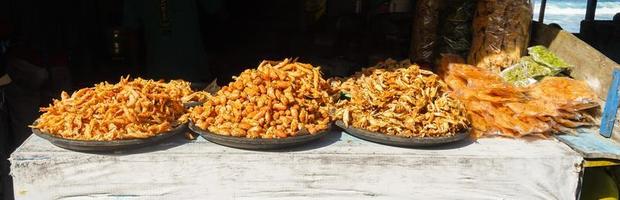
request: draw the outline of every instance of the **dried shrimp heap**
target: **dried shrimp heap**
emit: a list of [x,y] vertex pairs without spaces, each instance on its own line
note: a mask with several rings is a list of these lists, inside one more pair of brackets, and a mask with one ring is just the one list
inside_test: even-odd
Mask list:
[[564,132],[574,132],[573,128],[581,126],[594,125],[594,119],[590,113],[599,107],[597,95],[583,82],[565,77],[546,77],[541,81],[525,88],[515,87],[504,81],[500,76],[486,70],[469,65],[461,64],[450,64],[445,81],[454,92],[455,96],[464,103],[471,118],[475,136],[494,135],[499,135],[511,137],[519,137],[531,135],[544,137],[549,134]]
[[197,91],[190,94],[183,96],[181,99],[183,103],[198,102],[206,102],[210,97],[211,99],[211,95],[209,92],[205,91]]
[[40,108],[43,113],[32,127],[51,134],[67,139],[105,141],[144,138],[151,137],[170,130],[178,124],[177,120],[186,112],[180,99],[184,96],[192,93],[188,83],[183,81],[172,81],[167,83],[137,78],[130,81],[129,78],[121,78],[120,82],[116,84],[103,83],[97,84],[93,87],[85,88],[79,90],[70,95],[63,91],[60,100],[55,100],[47,108]]
[[[419,69],[418,65],[412,65],[402,68],[383,66],[384,62],[380,67],[374,67],[363,70],[337,87],[347,98],[339,101],[336,105],[335,119],[342,120],[345,125],[366,130],[404,137],[433,137],[452,136],[468,126],[465,108],[459,101],[449,96],[447,86],[440,80],[438,76],[429,71]],[[389,61],[393,64],[400,65],[402,64]]]
[[[215,79],[204,89],[200,91],[192,92],[194,93],[184,95],[181,100],[185,103],[200,102],[205,102],[210,98],[211,98],[213,94],[220,90],[220,88],[217,84],[217,79]],[[190,83],[186,82],[188,84],[187,86],[189,89],[189,84]]]
[[313,134],[327,129],[330,121],[329,113],[331,102],[328,92],[330,88],[327,82],[322,77],[318,67],[314,67],[309,64],[300,63],[293,60],[286,59],[280,62],[264,61],[255,69],[246,70],[236,77],[235,81],[224,87],[202,105],[191,109],[189,118],[200,128],[217,134],[251,138],[283,138],[307,134]]

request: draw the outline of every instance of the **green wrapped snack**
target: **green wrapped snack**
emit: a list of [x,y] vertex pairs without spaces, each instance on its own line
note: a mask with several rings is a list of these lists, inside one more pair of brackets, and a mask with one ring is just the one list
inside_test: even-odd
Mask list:
[[534,46],[529,48],[528,49],[529,55],[521,58],[518,63],[502,71],[500,75],[502,76],[504,80],[516,86],[523,87],[536,82],[547,76],[556,76],[567,69],[572,67],[543,46]]
[[501,72],[501,75],[504,80],[516,86],[522,86],[527,85],[528,79],[525,75],[523,67],[519,64],[515,64],[514,66],[507,68]]
[[522,57],[518,63],[502,71],[501,74],[504,80],[516,86],[526,86],[536,82],[544,77],[549,76],[554,76],[560,73],[562,70],[551,68],[537,62],[529,56],[525,56],[527,57]]
[[521,87],[526,86],[532,83],[536,82],[536,80],[528,76],[528,67],[521,62],[520,62],[508,68],[507,68],[500,73],[501,76],[505,81],[510,83],[516,86],[520,86]]
[[521,58],[519,63],[523,65],[527,70],[527,74],[529,77],[538,79],[543,77],[546,76],[554,76],[560,73],[563,70],[559,70],[556,68],[550,68],[540,63],[536,62],[533,58],[529,56],[526,56]]
[[563,60],[558,57],[553,53],[545,47],[543,46],[537,45],[539,46],[535,46],[528,48],[528,52],[531,57],[537,62],[541,63],[551,68],[555,68],[560,70],[560,71],[571,67],[570,65]]

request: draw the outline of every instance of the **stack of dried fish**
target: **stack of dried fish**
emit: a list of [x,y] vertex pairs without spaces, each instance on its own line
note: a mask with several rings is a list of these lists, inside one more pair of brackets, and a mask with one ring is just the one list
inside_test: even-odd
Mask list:
[[200,128],[205,129],[217,134],[251,138],[283,138],[305,134],[314,134],[327,128],[330,121],[329,113],[331,102],[328,92],[330,87],[327,82],[321,76],[319,69],[307,64],[297,62],[293,60],[286,59],[280,62],[263,61],[257,69],[249,69],[241,73],[239,77],[235,77],[235,81],[224,87],[202,105],[191,109],[189,118]]
[[387,69],[376,67],[366,69],[336,87],[344,94],[345,98],[339,101],[336,105],[335,119],[342,120],[346,126],[352,125],[354,127],[371,131],[404,137],[432,137],[451,136],[467,127],[468,123],[464,107],[458,100],[451,98],[446,92],[449,88],[440,80],[438,76],[429,71],[419,69],[417,65],[411,65],[405,68],[395,68]]
[[599,106],[597,96],[584,82],[564,77],[547,77],[540,82],[525,88],[517,88],[503,81],[501,77],[487,70],[464,64],[450,64],[445,81],[454,92],[455,96],[463,102],[469,113],[476,136],[491,135],[499,135],[513,137],[519,137],[528,135],[543,136],[550,134],[562,132],[572,132],[575,127],[590,125],[594,125],[594,120],[590,113]]
[[170,130],[177,124],[177,120],[186,112],[180,100],[183,96],[191,94],[189,83],[181,81],[172,81],[168,83],[159,82],[137,78],[131,81],[127,78],[122,78],[118,84],[110,84],[106,82],[98,84],[94,87],[81,89],[70,95],[63,91],[61,95],[61,100],[55,100],[49,107],[40,109],[44,112],[32,127],[57,136],[68,139],[105,141],[151,137]]

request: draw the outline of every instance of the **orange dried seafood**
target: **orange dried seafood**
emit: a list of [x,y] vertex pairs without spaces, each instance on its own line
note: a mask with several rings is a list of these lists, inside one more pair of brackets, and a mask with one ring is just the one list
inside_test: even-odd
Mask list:
[[185,95],[191,94],[189,83],[182,81],[172,81],[167,83],[137,78],[131,81],[127,78],[121,78],[120,82],[116,84],[103,83],[97,84],[93,87],[81,89],[70,95],[63,91],[60,100],[55,100],[47,108],[40,108],[43,113],[32,127],[66,139],[108,141],[151,137],[170,130],[178,123],[177,120],[186,112],[180,100]]
[[470,116],[475,137],[487,135],[499,135],[511,137],[520,137],[530,135],[545,137],[550,134],[565,132],[571,132],[573,127],[594,125],[594,120],[590,113],[592,108],[598,108],[599,104],[597,96],[584,82],[564,77],[547,77],[540,82],[525,88],[517,88],[503,81],[500,76],[484,69],[479,68],[469,65],[452,63],[448,65],[448,70],[445,80],[449,87],[454,91],[454,95],[464,103]]
[[329,112],[331,105],[331,100],[328,93],[330,86],[322,77],[319,68],[292,60],[286,59],[280,62],[264,61],[255,69],[248,69],[241,73],[238,77],[234,77],[235,81],[224,87],[202,105],[191,109],[189,117],[198,127],[218,134],[252,138],[282,138],[306,134],[313,134],[327,129],[330,122]]
[[466,112],[463,105],[457,100],[449,96],[446,84],[430,71],[422,70],[416,65],[409,65],[404,68],[381,66],[366,69],[336,87],[342,92],[351,98],[340,100],[336,105],[337,109],[333,118],[343,121],[345,125],[377,132],[404,137],[432,137],[451,136],[467,127],[469,123],[466,118]]
[[[212,94],[214,94],[222,88],[217,85],[217,79],[214,79],[206,88],[200,91],[197,91],[187,95],[184,95],[182,99],[183,103],[201,102],[205,102],[210,98],[212,97]],[[188,85],[187,87],[189,88],[189,83],[187,83]]]

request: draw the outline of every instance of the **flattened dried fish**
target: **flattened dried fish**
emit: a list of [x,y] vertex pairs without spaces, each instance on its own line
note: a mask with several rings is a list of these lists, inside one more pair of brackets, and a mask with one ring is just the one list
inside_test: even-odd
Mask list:
[[599,104],[597,95],[583,82],[564,77],[546,77],[541,81],[525,88],[517,88],[505,82],[497,75],[489,71],[469,65],[452,63],[448,67],[448,72],[445,80],[454,92],[455,96],[463,102],[471,118],[475,136],[479,137],[499,134],[503,136],[512,137],[535,136],[544,138],[548,135],[562,132],[567,133],[574,132],[571,128],[596,124],[590,114],[591,109],[598,109]]

